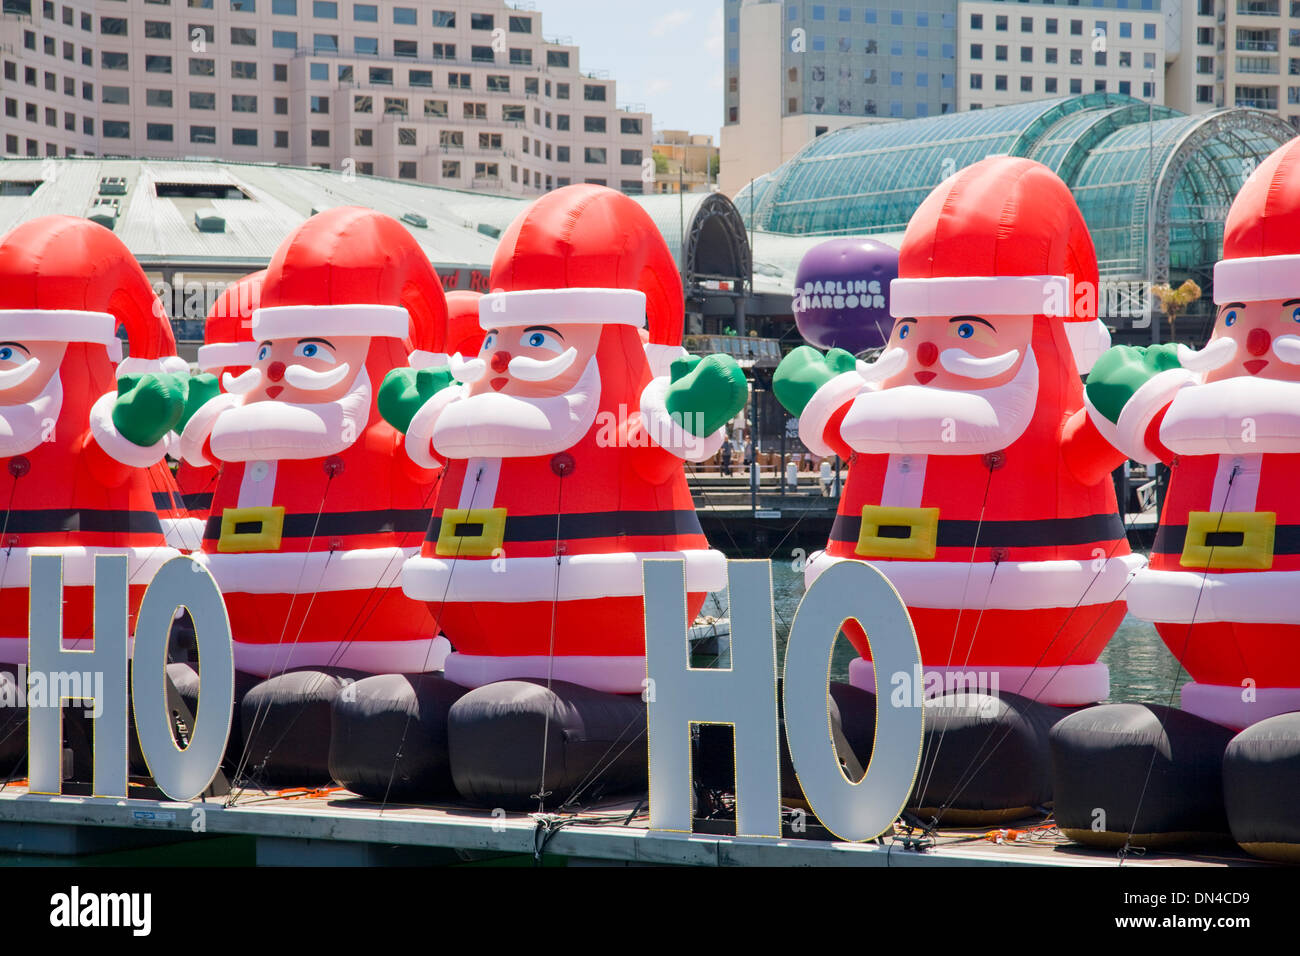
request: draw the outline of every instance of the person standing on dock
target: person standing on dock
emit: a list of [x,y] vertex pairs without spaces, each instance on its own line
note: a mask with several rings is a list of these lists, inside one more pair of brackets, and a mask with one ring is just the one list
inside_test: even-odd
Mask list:
[[732,443],[729,438],[723,441],[720,453],[721,472],[724,477],[730,477],[732,468]]

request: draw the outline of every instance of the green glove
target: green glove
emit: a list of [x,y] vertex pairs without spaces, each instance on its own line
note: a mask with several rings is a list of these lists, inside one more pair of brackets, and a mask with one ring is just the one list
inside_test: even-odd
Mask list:
[[779,364],[773,378],[773,391],[778,400],[791,415],[800,416],[818,389],[839,375],[856,367],[856,357],[842,349],[833,348],[824,356],[814,348],[805,345],[794,349]]
[[454,383],[450,370],[444,367],[415,370],[410,368],[396,368],[387,374],[378,392],[378,408],[383,419],[404,435],[407,431],[411,421],[420,408],[434,395]]
[[185,409],[185,388],[182,380],[173,374],[148,374],[122,376],[118,381],[118,394],[110,417],[119,433],[132,443],[141,447],[151,447],[177,426]]
[[175,430],[179,433],[183,431],[186,425],[201,406],[219,394],[220,390],[216,376],[211,374],[204,373],[181,380],[185,395],[183,412]]
[[1160,344],[1146,347],[1116,346],[1109,349],[1098,359],[1086,380],[1085,389],[1089,399],[1098,412],[1113,423],[1117,423],[1122,410],[1141,386],[1162,371],[1181,367],[1177,354],[1177,344]]
[[745,406],[748,396],[747,380],[735,360],[725,355],[716,354],[705,357],[691,356],[673,361],[670,373],[671,383],[666,392],[665,403],[669,415],[687,431],[699,437],[711,435],[739,413]]

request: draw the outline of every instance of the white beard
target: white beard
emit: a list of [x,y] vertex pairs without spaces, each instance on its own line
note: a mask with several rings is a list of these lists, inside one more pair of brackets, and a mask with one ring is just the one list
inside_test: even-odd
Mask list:
[[339,453],[352,445],[361,435],[369,420],[371,400],[371,384],[363,365],[350,392],[340,399],[327,403],[295,404],[274,400],[238,405],[223,412],[217,417],[211,432],[210,443],[213,454],[220,460],[228,462],[314,459]]
[[1186,455],[1286,453],[1300,452],[1300,383],[1242,375],[1206,384],[1188,385],[1177,392],[1161,425],[1160,440],[1173,452]]
[[593,425],[599,405],[601,385],[598,363],[593,356],[574,388],[562,395],[544,398],[526,398],[494,392],[452,399],[439,415],[432,431],[432,444],[437,453],[448,458],[493,457],[529,457],[551,454],[573,447]]
[[60,414],[63,397],[60,377],[57,370],[45,388],[36,398],[25,404],[0,407],[0,458],[7,458],[34,450],[52,432]]
[[1031,347],[1014,378],[1001,386],[975,391],[959,391],[919,385],[907,385],[866,391],[857,395],[841,426],[841,437],[856,451],[869,454],[893,454],[898,453],[964,455],[989,453],[1007,448],[1023,434],[1033,416],[1038,396],[1038,367]]

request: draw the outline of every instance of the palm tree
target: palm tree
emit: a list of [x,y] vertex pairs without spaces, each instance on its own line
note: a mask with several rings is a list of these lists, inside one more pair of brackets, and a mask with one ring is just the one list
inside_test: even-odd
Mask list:
[[1203,291],[1193,280],[1187,279],[1176,290],[1167,283],[1153,285],[1150,290],[1160,301],[1161,307],[1167,316],[1170,326],[1170,339],[1174,340],[1176,319],[1201,297]]

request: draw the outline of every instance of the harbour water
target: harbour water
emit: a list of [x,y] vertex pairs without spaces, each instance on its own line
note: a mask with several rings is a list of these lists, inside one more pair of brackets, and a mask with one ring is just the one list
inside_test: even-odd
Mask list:
[[[1110,669],[1111,693],[1109,700],[1113,702],[1136,702],[1178,705],[1178,691],[1189,678],[1166,648],[1151,624],[1128,615],[1100,658]],[[778,644],[778,668],[783,667],[786,642],[794,616],[804,592],[802,572],[795,570],[791,561],[772,560],[775,621]],[[849,664],[856,653],[842,635],[837,641],[832,661],[831,678],[836,681],[847,681]],[[711,596],[704,610],[705,614],[725,616],[728,599],[725,590]]]

